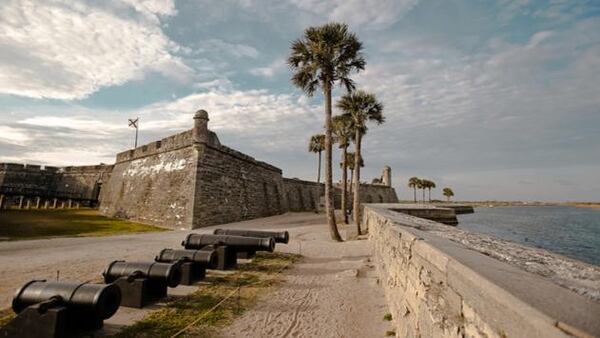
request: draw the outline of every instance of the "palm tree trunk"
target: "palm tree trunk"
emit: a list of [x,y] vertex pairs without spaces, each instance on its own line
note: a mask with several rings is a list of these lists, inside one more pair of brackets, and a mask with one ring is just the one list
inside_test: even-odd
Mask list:
[[342,240],[337,227],[335,218],[334,199],[334,195],[332,177],[332,107],[331,88],[329,84],[324,86],[325,106],[325,135],[326,157],[325,180],[325,198],[327,221],[329,228],[331,238],[336,241],[341,242]]
[[321,157],[322,153],[320,150],[318,153],[318,170],[317,183],[320,183],[321,171]]
[[354,221],[357,227],[358,235],[361,235],[360,220],[361,222],[360,211],[360,173],[361,143],[361,134],[359,129],[357,127],[355,138],[355,163],[354,168],[355,170],[353,186],[354,184],[353,211]]
[[348,145],[344,145],[342,152],[342,190],[341,203],[341,207],[343,214],[345,224],[349,224],[347,209],[347,166],[346,157]]
[[350,169],[350,181],[351,183],[349,187],[349,193],[352,194],[353,192],[354,173],[354,169]]
[[414,188],[413,186],[414,196],[414,202],[417,203],[417,199],[416,190],[417,190],[416,185]]
[[425,188],[423,188],[422,191],[422,202],[425,203]]
[[428,188],[428,195],[429,203],[431,203],[431,188]]
[[314,204],[315,208],[314,212],[317,213],[319,212],[320,198],[322,191],[320,184],[321,170],[322,165],[321,163],[322,155],[322,151],[318,151],[318,173],[317,177],[318,189],[318,194],[317,199]]

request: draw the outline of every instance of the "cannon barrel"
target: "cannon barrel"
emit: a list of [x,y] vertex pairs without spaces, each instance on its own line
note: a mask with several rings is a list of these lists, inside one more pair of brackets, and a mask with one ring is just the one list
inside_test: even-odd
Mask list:
[[13,298],[12,307],[15,313],[19,313],[29,306],[55,298],[59,297],[58,302],[65,305],[71,310],[80,314],[88,314],[97,318],[104,319],[108,319],[118,310],[121,300],[121,291],[119,287],[113,284],[98,284],[63,282],[47,282],[44,280],[33,280],[18,289]]
[[260,231],[254,230],[232,229],[216,229],[213,234],[220,235],[230,235],[248,237],[256,237],[263,238],[270,237],[274,238],[276,243],[283,243],[287,244],[289,241],[289,231],[283,231],[279,232],[275,231]]
[[180,265],[176,263],[144,262],[127,262],[118,260],[110,263],[109,265],[103,273],[104,279],[106,283],[111,283],[121,277],[127,277],[136,275],[149,279],[163,282],[170,287],[175,287],[180,284],[181,274]]
[[181,260],[189,261],[200,265],[209,268],[216,266],[218,258],[215,250],[182,250],[168,249],[164,249],[155,257],[155,261],[160,262],[175,262]]
[[264,238],[236,236],[223,235],[205,234],[189,234],[181,244],[187,249],[199,249],[207,245],[222,245],[231,247],[236,250],[247,251],[267,251],[272,252],[275,247],[275,240],[271,237]]

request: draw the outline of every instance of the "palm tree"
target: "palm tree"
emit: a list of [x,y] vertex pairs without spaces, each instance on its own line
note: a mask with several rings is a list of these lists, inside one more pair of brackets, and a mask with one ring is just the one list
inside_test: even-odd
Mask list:
[[436,187],[434,182],[430,180],[426,179],[421,179],[422,183],[421,186],[423,190],[423,203],[425,200],[425,189],[428,189],[429,191],[429,202],[431,202],[431,189]]
[[[353,182],[354,178],[355,160],[355,153],[353,152],[347,152],[346,162],[351,174],[350,177],[350,182]],[[360,158],[359,161],[360,167],[364,167],[364,162],[362,158]],[[350,188],[350,194],[354,193],[353,192],[353,186],[351,183]]]
[[450,201],[450,199],[453,195],[454,197],[454,193],[451,188],[446,187],[444,188],[443,189],[443,195],[446,196],[448,201]]
[[367,128],[366,123],[369,121],[374,121],[379,124],[383,123],[385,119],[383,115],[383,105],[379,102],[374,94],[369,93],[359,90],[345,95],[337,102],[337,107],[352,119],[355,134],[354,138],[355,148],[355,164],[353,209],[354,219],[357,226],[358,234],[361,235],[360,222],[360,202],[359,198],[360,194],[360,167],[358,162],[361,157],[361,146],[362,136],[366,134]]
[[321,155],[323,150],[325,150],[325,135],[321,134],[317,134],[312,136],[309,142],[308,150],[309,152],[318,153],[318,166],[317,183],[320,183],[321,169]]
[[425,180],[421,179],[419,179],[419,182],[417,184],[417,189],[422,189],[423,193],[423,196],[422,201],[424,204],[425,198]]
[[431,204],[431,190],[432,188],[436,188],[436,186],[435,182],[431,181],[432,180],[427,180],[427,186],[426,186],[429,191],[428,192],[429,201]]
[[336,225],[333,201],[332,170],[332,134],[331,130],[332,108],[332,88],[337,82],[349,91],[354,90],[355,86],[354,82],[350,77],[351,73],[363,70],[366,63],[361,52],[363,46],[355,34],[350,32],[346,24],[336,23],[329,23],[322,26],[306,28],[303,37],[293,42],[291,48],[291,53],[287,61],[291,69],[295,72],[292,78],[292,82],[309,96],[313,96],[319,88],[323,91],[325,102],[326,167],[325,176],[325,195],[327,220],[332,240],[342,241]]
[[419,184],[420,179],[417,177],[412,177],[409,179],[408,186],[409,188],[413,188],[414,194],[414,201],[416,204],[417,200],[416,191]]
[[332,123],[332,130],[335,140],[339,145],[342,150],[342,158],[341,162],[342,172],[342,184],[341,207],[343,213],[345,225],[349,223],[347,209],[348,211],[347,202],[347,171],[348,162],[346,161],[347,155],[347,151],[354,133],[353,132],[351,119],[345,115],[333,116]]

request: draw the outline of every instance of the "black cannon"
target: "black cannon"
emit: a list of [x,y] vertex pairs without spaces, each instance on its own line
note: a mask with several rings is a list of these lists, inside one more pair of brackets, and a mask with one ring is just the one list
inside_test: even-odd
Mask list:
[[218,253],[214,250],[185,250],[163,249],[155,258],[156,262],[170,263],[177,262],[181,263],[181,285],[191,285],[200,280],[204,279],[206,273],[206,269],[216,268],[218,263]]
[[289,241],[289,231],[283,231],[279,232],[275,231],[262,231],[254,230],[232,229],[216,229],[213,233],[217,235],[228,235],[248,237],[256,237],[261,238],[272,237],[276,243],[282,243],[287,244]]
[[180,284],[181,278],[181,262],[177,262],[172,264],[168,263],[150,262],[136,262],[112,261],[103,273],[104,279],[106,283],[114,283],[120,287],[122,295],[121,305],[124,306],[140,308],[151,302],[164,297],[167,295],[167,287],[175,287]]
[[17,316],[2,328],[0,330],[0,337],[63,337],[85,330],[95,330],[101,328],[104,320],[109,318],[118,310],[121,300],[121,290],[114,284],[98,284],[63,282],[47,282],[43,280],[33,280],[18,289],[13,298],[12,307]]
[[237,258],[252,258],[257,251],[267,251],[272,252],[275,247],[275,240],[271,237],[250,237],[226,235],[204,234],[189,234],[182,244],[187,248],[200,248],[207,245],[214,245],[218,247],[222,246],[226,246],[235,251]]

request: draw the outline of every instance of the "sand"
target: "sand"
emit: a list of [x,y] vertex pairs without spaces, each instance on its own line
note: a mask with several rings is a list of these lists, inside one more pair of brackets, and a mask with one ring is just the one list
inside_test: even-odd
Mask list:
[[355,240],[342,243],[335,243],[329,240],[327,230],[324,224],[294,229],[289,245],[281,250],[303,253],[304,259],[285,275],[285,283],[261,299],[255,307],[220,332],[220,337],[384,337],[387,330],[391,329],[390,323],[382,320],[387,311],[383,290],[378,284],[374,268],[370,261],[370,249],[368,240]]

